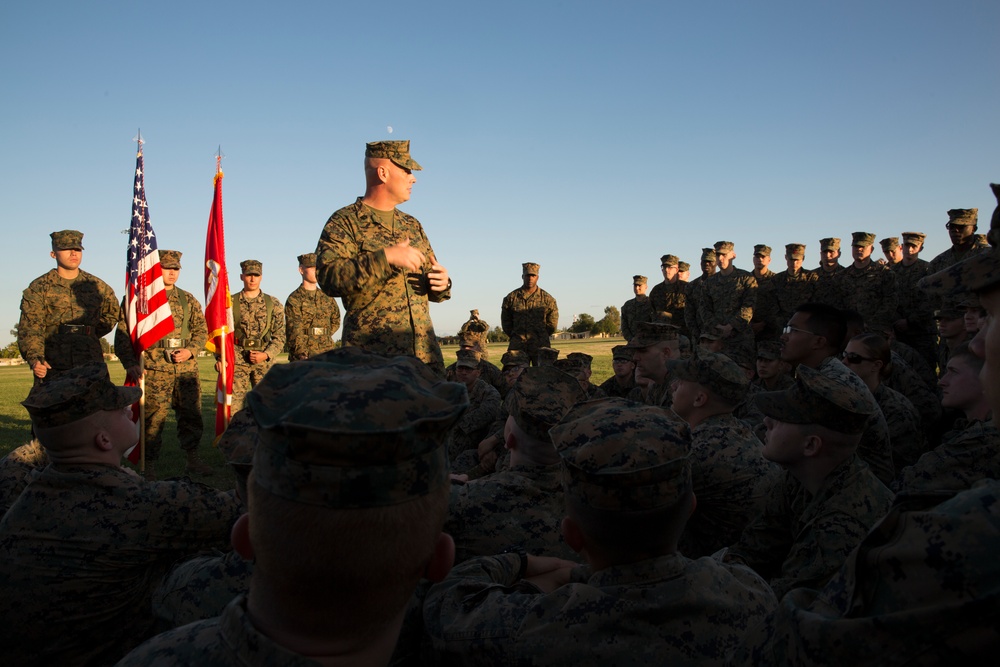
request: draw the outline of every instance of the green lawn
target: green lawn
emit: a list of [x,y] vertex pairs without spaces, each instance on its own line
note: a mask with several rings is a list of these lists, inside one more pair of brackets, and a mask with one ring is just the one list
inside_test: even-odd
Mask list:
[[[30,440],[30,421],[26,411],[20,404],[32,386],[33,376],[26,365],[0,367],[0,457]],[[210,355],[199,359],[202,391],[202,409],[205,429],[200,450],[203,459],[217,470],[211,477],[200,477],[196,480],[224,489],[232,488],[233,478],[219,451],[212,446],[214,431],[214,397],[216,374],[213,367],[214,361]],[[552,346],[561,351],[561,358],[571,352],[583,352],[594,356],[592,383],[599,384],[612,375],[611,348],[624,342],[621,338],[557,341]],[[166,425],[160,459],[157,464],[157,472],[160,478],[183,475],[185,458],[177,444],[176,428],[171,414]],[[498,366],[507,344],[490,344],[489,349],[490,361]],[[109,363],[109,370],[113,381],[118,384],[124,383],[124,371],[118,361]],[[443,350],[446,366],[454,361],[456,346],[445,346]],[[284,363],[286,359],[282,354],[278,363]]]

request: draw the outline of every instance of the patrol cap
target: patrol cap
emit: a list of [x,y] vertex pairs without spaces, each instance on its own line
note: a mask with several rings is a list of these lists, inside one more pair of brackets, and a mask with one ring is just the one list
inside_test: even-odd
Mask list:
[[752,371],[755,369],[756,355],[755,347],[752,339],[748,339],[743,342],[734,342],[727,344],[721,353],[735,363],[738,367]]
[[821,371],[804,365],[798,367],[795,383],[786,390],[756,393],[755,399],[760,410],[768,417],[790,424],[816,424],[840,433],[857,434],[863,431],[870,416],[880,410],[870,391],[856,374],[841,363],[835,362],[824,364]]
[[672,360],[667,363],[668,370],[673,378],[694,382],[702,385],[721,398],[735,404],[741,402],[745,397],[749,384],[746,375],[738,365],[724,354],[699,350],[695,350],[691,358],[680,360]]
[[911,245],[915,246],[923,244],[926,237],[925,233],[915,232],[902,232],[903,245]]
[[986,234],[991,247],[956,264],[920,280],[918,286],[931,294],[955,294],[965,291],[975,292],[994,287],[1000,283],[1000,184],[989,184],[998,204],[992,215],[990,231]]
[[180,261],[182,254],[180,251],[170,250],[160,250],[158,251],[161,267],[165,269],[172,269],[181,270],[181,265]]
[[790,244],[786,244],[786,257],[793,259],[804,259],[806,246],[803,244],[792,243]]
[[674,255],[670,254],[666,254],[661,257],[661,268],[666,267],[679,265],[679,259]]
[[662,342],[677,340],[679,333],[679,327],[671,324],[656,322],[642,322],[638,326],[635,336],[627,343],[626,347],[633,349],[643,349]]
[[298,256],[297,258],[299,266],[304,268],[315,267],[317,262],[317,255],[314,253],[306,253]]
[[83,233],[76,230],[63,230],[50,233],[52,250],[84,250],[82,243]]
[[629,348],[625,345],[617,345],[612,348],[612,354],[613,360],[633,361],[633,349]]
[[781,345],[780,341],[774,340],[769,340],[758,343],[756,349],[758,359],[762,359],[775,360],[780,359],[780,351]]
[[769,246],[762,244],[758,244],[754,246],[754,256],[770,257],[773,249]]
[[119,410],[138,401],[143,392],[137,387],[122,387],[114,385],[111,381],[106,363],[90,363],[60,373],[42,383],[35,384],[22,404],[27,410],[35,428],[50,428],[66,425],[102,411]]
[[708,331],[704,331],[699,334],[699,339],[705,339],[711,341],[719,341],[722,337],[720,333]]
[[547,347],[538,348],[537,357],[537,363],[539,366],[550,365],[559,357],[559,350]]
[[457,360],[455,366],[471,368],[478,368],[481,358],[479,351],[468,349],[460,349],[456,351]]
[[549,433],[563,463],[563,485],[565,494],[594,509],[618,511],[642,511],[674,506],[691,491],[690,437],[686,424],[670,417],[668,412],[659,407],[636,404],[620,398],[605,398],[577,404]]
[[680,358],[688,358],[692,352],[692,347],[691,340],[685,335],[682,334],[678,336],[678,349]]
[[852,232],[852,246],[856,247],[860,246],[861,247],[872,246],[875,241],[875,233],[859,232]]
[[949,224],[967,226],[977,225],[978,221],[978,208],[972,208],[970,209],[952,209],[947,212],[949,219]]
[[933,316],[935,320],[946,319],[961,319],[964,315],[964,307],[960,306],[959,299],[965,293],[957,295],[953,295],[943,300],[939,309],[935,310]]
[[262,263],[257,260],[250,259],[240,262],[241,273],[245,275],[262,275]]
[[680,261],[679,260],[678,265],[679,272],[685,272],[690,271],[690,264],[686,262]]
[[233,415],[226,430],[218,440],[218,447],[227,463],[234,466],[251,466],[253,462],[253,457],[260,440],[260,431],[252,411],[248,406]]
[[468,330],[460,333],[457,338],[459,346],[471,348],[481,352],[483,351],[482,341],[482,337],[476,333]]
[[958,307],[968,309],[981,309],[982,307],[979,297],[974,293],[966,293],[957,299],[956,304]]
[[646,285],[648,281],[647,276],[637,275],[633,275],[633,285]]
[[703,248],[701,256],[701,262],[711,261],[714,262],[717,260],[716,250],[713,248]]
[[527,262],[522,264],[522,275],[539,275],[540,264],[535,263]]
[[568,354],[566,358],[572,360],[577,360],[581,362],[586,369],[592,368],[593,356],[585,353],[579,352],[573,352]]
[[514,396],[511,406],[511,415],[519,427],[529,435],[544,442],[552,442],[548,431],[563,418],[573,405],[580,401],[586,400],[586,395],[577,379],[553,366],[536,367],[526,369],[511,390]]
[[501,355],[501,363],[504,370],[511,366],[520,366],[527,367],[530,363],[530,359],[526,353],[520,350],[510,350]]
[[734,251],[734,244],[729,241],[719,241],[714,244],[714,248],[717,254],[727,254]]
[[581,359],[571,359],[567,357],[555,360],[551,366],[560,371],[570,375],[577,379],[583,379],[585,372],[585,366]]
[[887,252],[892,251],[900,247],[900,242],[898,237],[886,237],[888,238],[881,239],[880,242],[883,252]]
[[370,142],[366,144],[366,157],[388,159],[402,168],[413,170],[422,170],[422,168],[409,154],[410,140],[400,140],[398,141],[388,141]]
[[836,251],[840,250],[841,244],[841,239],[834,237],[828,237],[826,238],[820,239],[819,243],[822,251]]
[[449,431],[469,405],[465,385],[443,381],[414,357],[388,357],[346,346],[291,364],[275,365],[246,397],[260,430],[260,441],[253,460],[255,482],[273,495],[302,504],[341,509],[391,506],[423,496],[449,485],[446,443]]

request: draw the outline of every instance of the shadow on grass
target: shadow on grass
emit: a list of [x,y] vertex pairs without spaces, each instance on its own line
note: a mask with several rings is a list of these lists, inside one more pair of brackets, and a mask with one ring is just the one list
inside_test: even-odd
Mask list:
[[31,424],[26,414],[24,418],[12,417],[8,415],[0,414],[0,457],[4,456],[18,447],[29,442],[31,438]]

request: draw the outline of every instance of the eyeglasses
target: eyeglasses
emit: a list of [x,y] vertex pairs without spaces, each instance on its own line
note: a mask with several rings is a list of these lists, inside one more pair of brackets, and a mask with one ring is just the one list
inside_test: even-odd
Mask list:
[[874,362],[876,360],[872,358],[865,357],[853,352],[844,351],[841,356],[844,362],[851,364],[858,364],[864,361]]
[[790,334],[793,332],[800,332],[818,336],[820,334],[806,330],[791,326],[792,325],[786,325],[782,330],[782,334]]
[[954,228],[969,227],[974,226],[972,225],[964,224],[949,222],[945,224],[946,229],[950,230]]

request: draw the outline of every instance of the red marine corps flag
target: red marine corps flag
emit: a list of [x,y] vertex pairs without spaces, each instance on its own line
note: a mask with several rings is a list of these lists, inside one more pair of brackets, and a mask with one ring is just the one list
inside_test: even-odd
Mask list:
[[216,442],[229,425],[233,387],[233,366],[234,348],[232,302],[225,259],[224,228],[223,222],[221,148],[217,158],[217,172],[214,178],[214,196],[208,223],[205,258],[205,284],[206,306],[205,313],[208,330],[207,350],[214,353],[219,362],[219,370],[216,395]]
[[[134,185],[132,212],[127,253],[126,280],[126,296],[124,304],[124,317],[132,346],[142,370],[143,352],[174,331],[173,318],[162,279],[162,272],[155,235],[150,221],[144,186],[143,140],[139,134],[136,139],[138,146]],[[144,442],[144,430],[140,429],[140,444],[129,453],[129,460],[135,463],[139,462]],[[144,387],[141,376],[137,382],[132,377],[127,380],[126,385]],[[138,422],[142,425],[143,400],[139,399]]]

